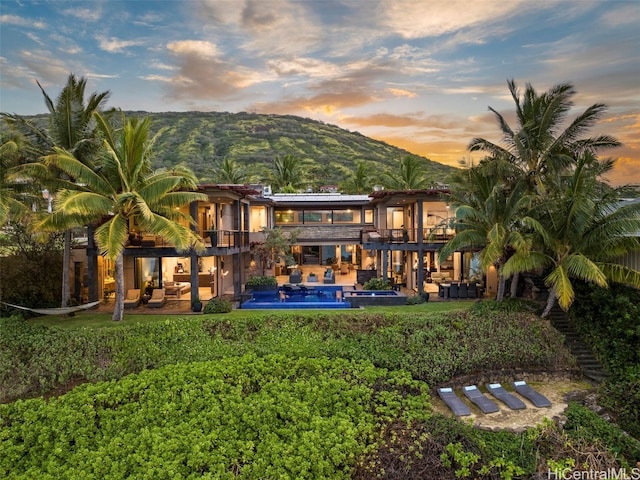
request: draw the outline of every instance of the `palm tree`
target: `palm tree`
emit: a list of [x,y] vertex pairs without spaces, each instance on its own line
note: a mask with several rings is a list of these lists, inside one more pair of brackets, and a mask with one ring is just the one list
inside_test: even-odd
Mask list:
[[33,199],[35,197],[26,194],[25,189],[28,189],[30,185],[26,182],[20,181],[20,177],[16,178],[10,173],[18,166],[18,159],[20,148],[18,139],[6,139],[0,146],[0,227],[12,219],[23,220],[31,211],[25,203],[29,198]]
[[535,251],[523,255],[516,253],[504,267],[505,274],[540,267],[550,269],[544,280],[549,289],[549,297],[542,316],[547,316],[557,300],[561,308],[568,310],[575,296],[572,280],[577,279],[604,287],[611,281],[640,287],[640,272],[618,264],[615,260],[630,251],[640,249],[638,234],[640,230],[640,202],[620,207],[620,189],[612,189],[598,179],[612,169],[614,161],[610,160],[600,162],[589,152],[579,157],[574,172],[560,181],[564,188],[552,196],[537,209],[544,229],[539,231],[545,250]]
[[192,248],[201,251],[205,248],[202,240],[188,227],[193,219],[176,208],[200,200],[207,200],[206,195],[192,191],[197,188],[196,179],[191,171],[183,167],[152,172],[150,168],[150,155],[152,142],[149,138],[150,120],[123,119],[123,127],[116,131],[101,114],[96,113],[97,126],[104,138],[100,168],[96,170],[77,159],[73,153],[60,148],[55,148],[55,153],[44,158],[46,163],[62,170],[81,185],[78,189],[61,191],[56,201],[54,212],[43,221],[41,227],[48,229],[57,229],[99,223],[95,231],[95,240],[102,254],[115,261],[116,301],[113,316],[114,321],[122,321],[124,306],[123,250],[127,240],[131,222],[136,221],[143,231],[164,237],[180,251],[187,251]]
[[409,155],[399,160],[398,171],[388,172],[382,175],[382,182],[385,187],[392,190],[412,190],[426,188],[429,183],[425,173],[424,165],[421,160],[414,156]]
[[288,154],[283,156],[277,155],[274,161],[273,170],[271,174],[271,180],[275,191],[280,192],[295,192],[304,186],[306,182],[301,161],[293,155]]
[[350,173],[341,185],[341,190],[346,193],[359,194],[367,193],[371,191],[371,183],[368,169],[370,168],[363,160],[356,163],[356,171]]
[[529,83],[521,97],[514,79],[507,82],[512,97],[515,103],[518,129],[514,131],[499,112],[489,107],[496,117],[502,134],[503,147],[482,138],[474,138],[467,147],[471,151],[485,151],[492,159],[503,159],[517,166],[528,180],[530,189],[542,194],[555,182],[556,176],[575,166],[575,158],[586,151],[594,154],[603,149],[616,147],[621,144],[613,137],[606,135],[591,137],[583,136],[604,113],[606,106],[602,104],[595,104],[589,107],[564,128],[562,127],[573,104],[572,99],[576,92],[571,83],[558,84],[539,96]]
[[[43,95],[46,106],[49,112],[49,129],[43,129],[31,120],[17,115],[2,114],[6,121],[28,138],[30,145],[28,150],[34,160],[53,151],[55,147],[64,149],[86,164],[91,164],[98,144],[94,137],[94,124],[92,117],[94,113],[102,110],[110,95],[108,91],[97,94],[93,93],[85,100],[86,78],[76,78],[75,74],[70,74],[66,84],[54,103],[38,81],[37,83]],[[69,178],[68,174],[59,170],[51,171],[42,164],[35,162],[22,166],[20,173],[40,182],[52,193],[59,188],[73,188],[75,178]],[[64,235],[63,271],[61,301],[63,307],[67,306],[70,298],[69,278],[70,272],[71,230],[67,230]]]
[[241,165],[235,160],[229,157],[225,157],[224,159],[216,164],[213,169],[213,181],[219,184],[243,184],[249,182],[250,178],[245,167]]
[[451,226],[455,227],[457,234],[438,250],[439,258],[446,258],[454,252],[467,248],[476,248],[480,250],[480,262],[483,270],[495,265],[499,278],[497,301],[503,300],[505,280],[514,272],[505,272],[502,267],[515,252],[521,252],[524,256],[531,250],[533,240],[527,229],[540,230],[536,220],[528,215],[532,197],[527,195],[524,183],[519,181],[512,187],[507,186],[501,177],[492,173],[481,165],[454,175],[448,200],[455,212],[455,217]]

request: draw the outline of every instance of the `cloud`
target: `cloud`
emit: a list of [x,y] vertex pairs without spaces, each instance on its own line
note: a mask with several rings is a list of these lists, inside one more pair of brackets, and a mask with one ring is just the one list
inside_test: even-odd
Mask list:
[[625,26],[632,26],[635,28],[640,22],[640,10],[636,2],[630,2],[622,4],[611,3],[612,8],[606,11],[602,16],[602,22],[607,28]]
[[242,66],[233,64],[225,60],[214,43],[200,40],[185,40],[167,43],[167,51],[174,56],[178,65],[178,73],[172,78],[171,89],[171,95],[176,98],[209,99],[238,95],[238,89],[243,89],[253,84],[268,80],[269,76]]
[[292,76],[319,77],[323,78],[330,77],[336,77],[342,73],[342,69],[336,64],[318,59],[301,57],[289,59],[282,58],[278,58],[267,60],[266,66],[279,76]]
[[41,29],[47,29],[47,24],[41,21],[33,19],[29,19],[25,18],[15,15],[9,15],[5,14],[0,16],[0,24],[11,25],[22,27]]
[[391,93],[394,96],[400,97],[402,96],[410,98],[412,98],[416,96],[416,92],[411,92],[403,89],[393,88],[388,88],[387,91]]
[[102,11],[97,2],[91,4],[93,8],[76,8],[77,6],[73,8],[65,9],[62,13],[67,16],[71,16],[79,19],[85,22],[96,22],[100,20],[102,16]]
[[371,95],[363,91],[356,89],[344,89],[340,91],[328,92],[323,92],[316,95],[295,97],[274,102],[262,102],[254,104],[251,109],[259,112],[270,113],[280,113],[285,114],[295,112],[301,112],[321,114],[327,116],[334,116],[341,110],[345,108],[357,107],[368,104],[375,100]]
[[167,44],[167,48],[170,52],[179,56],[196,56],[203,59],[215,58],[220,54],[215,44],[207,41],[195,40],[184,40],[182,41],[175,41]]
[[22,62],[29,73],[32,79],[36,78],[45,86],[52,83],[58,83],[64,80],[68,75],[70,71],[81,71],[84,69],[76,68],[66,63],[51,52],[47,50],[32,50],[28,51],[24,50],[20,55]]
[[[256,0],[236,0],[230,1],[206,0],[199,3],[193,11],[194,19],[198,25],[206,25],[205,32],[216,37],[220,31],[226,32],[227,39],[231,39],[240,48],[256,57],[283,55],[292,55],[307,54],[323,45],[323,40],[327,40],[326,33],[318,22],[313,21],[312,8],[308,3],[288,0],[271,0],[267,3]],[[225,39],[220,37],[220,41]]]
[[140,46],[144,45],[146,43],[142,40],[121,40],[113,37],[109,38],[99,37],[96,39],[98,40],[99,48],[107,52],[112,53],[121,53],[126,51],[129,47]]
[[[419,0],[382,0],[380,4],[380,9],[378,17],[382,27],[388,28],[404,38],[413,39],[429,37],[437,37],[462,31],[471,27],[489,23],[497,23],[521,12],[523,7],[527,4],[526,0],[514,0],[507,2],[469,2],[465,0],[433,0],[426,2]],[[470,38],[466,38],[465,43],[470,42]]]

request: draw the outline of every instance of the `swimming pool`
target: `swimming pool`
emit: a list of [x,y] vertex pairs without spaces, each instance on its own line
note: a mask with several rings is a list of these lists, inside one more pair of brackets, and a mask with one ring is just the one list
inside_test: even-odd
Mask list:
[[353,291],[348,291],[344,293],[344,298],[353,308],[357,308],[369,306],[398,306],[406,304],[406,295],[393,290],[355,290]]
[[252,298],[240,304],[242,309],[302,309],[329,308],[333,309],[344,308],[350,308],[351,304],[345,301],[342,286],[328,285],[309,286],[301,285],[284,285],[276,290],[266,291],[256,291],[252,292]]

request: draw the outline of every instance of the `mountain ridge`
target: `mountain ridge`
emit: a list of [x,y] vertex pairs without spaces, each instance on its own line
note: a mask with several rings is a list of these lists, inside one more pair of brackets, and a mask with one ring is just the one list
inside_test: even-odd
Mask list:
[[[122,111],[128,117],[147,117],[151,119],[151,134],[162,132],[153,148],[153,167],[170,167],[183,163],[192,169],[200,182],[214,181],[214,166],[226,157],[232,158],[250,172],[252,183],[266,181],[276,155],[292,155],[301,160],[310,186],[315,188],[329,184],[339,184],[355,169],[358,161],[369,162],[369,172],[377,177],[383,172],[392,171],[402,157],[411,155],[424,160],[425,172],[434,182],[444,182],[456,168],[433,161],[428,158],[334,125],[296,115],[191,111],[187,112]],[[43,113],[29,118],[48,116]]]

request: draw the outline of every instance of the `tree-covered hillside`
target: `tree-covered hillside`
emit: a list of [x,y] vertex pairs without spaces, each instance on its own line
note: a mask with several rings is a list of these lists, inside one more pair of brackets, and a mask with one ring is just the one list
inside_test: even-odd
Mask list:
[[[341,128],[306,118],[288,115],[270,115],[249,113],[207,112],[172,112],[156,113],[138,111],[126,112],[127,116],[151,117],[152,121],[152,133],[163,130],[155,146],[154,162],[156,167],[167,167],[183,162],[191,168],[201,182],[214,181],[213,165],[225,158],[233,158],[239,165],[246,166],[253,182],[264,182],[276,156],[292,155],[303,163],[305,176],[311,186],[316,187],[327,184],[339,184],[347,174],[354,171],[358,161],[366,161],[369,172],[377,176],[384,171],[390,171],[410,152]],[[445,182],[454,168],[430,160],[424,157],[418,157],[424,161],[426,174],[434,182]]]

